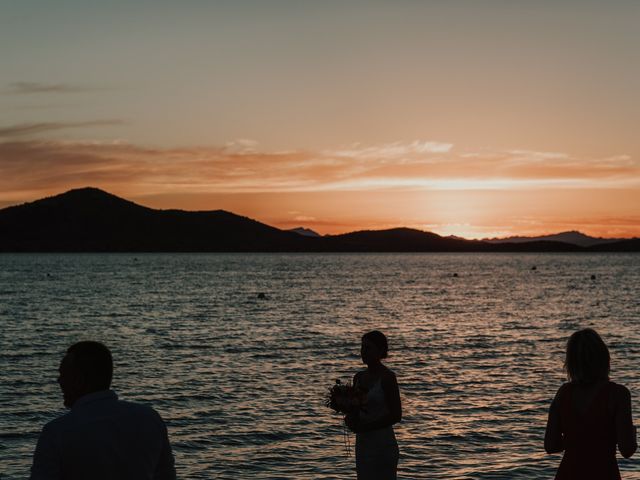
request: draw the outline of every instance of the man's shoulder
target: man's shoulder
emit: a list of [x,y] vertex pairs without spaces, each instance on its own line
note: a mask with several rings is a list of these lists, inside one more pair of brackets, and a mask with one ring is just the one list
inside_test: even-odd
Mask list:
[[94,424],[97,418],[104,420],[108,418],[113,420],[117,418],[127,418],[126,422],[139,425],[164,424],[163,420],[156,410],[150,406],[142,403],[120,400],[116,400],[108,403],[97,403],[92,405],[88,408],[84,408],[77,410],[71,410],[46,423],[43,430],[50,434],[54,434],[79,428],[84,428],[83,425],[90,423]]
[[71,421],[72,421],[71,416],[71,411],[68,411],[51,420],[44,425],[43,431],[52,432],[62,429]]
[[161,420],[159,413],[151,406],[147,404],[143,403],[136,402],[124,400],[117,400],[117,409],[124,413],[129,413],[138,417],[147,418],[157,420]]

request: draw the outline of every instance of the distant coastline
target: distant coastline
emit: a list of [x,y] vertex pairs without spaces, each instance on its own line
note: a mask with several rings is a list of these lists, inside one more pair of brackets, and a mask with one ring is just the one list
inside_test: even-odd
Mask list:
[[252,219],[221,210],[208,211],[158,210],[139,205],[96,188],[86,187],[32,202],[0,209],[0,252],[483,252],[640,252],[640,239],[608,239],[591,237],[575,231],[540,237],[514,237],[502,239],[468,240],[455,237],[444,237],[433,233],[407,228],[397,228],[385,230],[366,230],[337,235],[319,235],[308,229],[281,230]]

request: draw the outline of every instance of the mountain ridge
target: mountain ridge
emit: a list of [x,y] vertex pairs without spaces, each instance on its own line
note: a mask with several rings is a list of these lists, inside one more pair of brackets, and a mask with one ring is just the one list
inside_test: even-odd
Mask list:
[[93,187],[85,187],[29,202],[0,209],[0,252],[300,252],[549,252],[640,251],[640,239],[629,239],[598,244],[588,247],[540,238],[516,242],[494,242],[445,237],[429,232],[403,227],[384,230],[363,230],[337,235],[305,235],[297,231],[287,231],[224,210],[192,211],[173,209],[160,210],[144,206]]
[[558,241],[572,244],[584,247],[590,247],[596,245],[621,241],[629,239],[617,238],[613,238],[593,237],[576,230],[571,230],[557,233],[538,236],[513,236],[501,238],[486,238],[482,240],[491,243],[519,243],[535,241]]

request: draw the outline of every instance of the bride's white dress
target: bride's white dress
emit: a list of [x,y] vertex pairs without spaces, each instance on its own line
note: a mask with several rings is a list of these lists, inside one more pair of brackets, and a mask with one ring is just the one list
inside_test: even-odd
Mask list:
[[[356,433],[356,467],[358,480],[393,480],[397,478],[396,472],[399,454],[398,446],[392,425],[384,428],[364,432]],[[367,397],[366,410],[361,412],[359,417],[361,425],[372,422],[389,413],[381,383],[379,378],[368,390]]]

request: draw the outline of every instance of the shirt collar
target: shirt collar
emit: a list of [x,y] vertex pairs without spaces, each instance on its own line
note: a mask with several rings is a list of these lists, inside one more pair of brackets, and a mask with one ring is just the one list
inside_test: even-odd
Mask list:
[[72,410],[92,402],[96,401],[113,400],[117,400],[118,398],[117,394],[112,390],[104,390],[102,391],[94,392],[81,397],[76,401],[72,407]]

